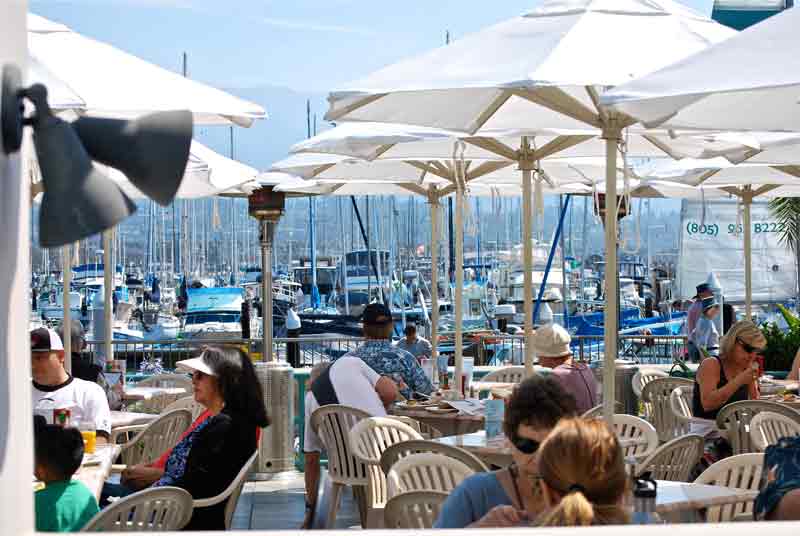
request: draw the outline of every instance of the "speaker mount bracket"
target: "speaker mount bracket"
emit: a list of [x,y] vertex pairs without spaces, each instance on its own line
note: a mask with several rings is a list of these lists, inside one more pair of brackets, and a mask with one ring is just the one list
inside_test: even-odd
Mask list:
[[24,109],[21,71],[16,65],[7,64],[2,67],[0,94],[0,133],[2,137],[3,149],[6,154],[16,153],[21,147],[24,122]]

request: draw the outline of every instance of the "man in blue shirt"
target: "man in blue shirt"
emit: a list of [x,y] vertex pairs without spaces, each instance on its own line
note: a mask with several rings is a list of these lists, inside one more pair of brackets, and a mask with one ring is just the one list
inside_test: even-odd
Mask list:
[[433,391],[433,385],[414,356],[407,351],[394,347],[391,342],[393,327],[391,312],[388,307],[380,303],[372,303],[365,308],[362,317],[364,338],[368,339],[364,344],[346,355],[360,358],[379,374],[394,379],[398,384],[401,394],[410,400],[415,392],[429,394]]

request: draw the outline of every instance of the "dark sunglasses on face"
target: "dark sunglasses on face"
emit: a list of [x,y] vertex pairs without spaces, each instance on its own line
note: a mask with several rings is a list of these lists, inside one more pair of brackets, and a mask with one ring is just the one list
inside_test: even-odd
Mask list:
[[762,348],[758,348],[744,342],[741,338],[737,338],[737,342],[739,343],[746,353],[763,353],[763,349]]
[[538,449],[540,445],[538,441],[527,438],[515,437],[512,442],[516,449],[525,454],[529,455],[535,453]]
[[207,376],[209,375],[199,371],[195,371],[189,375],[194,380],[201,380]]

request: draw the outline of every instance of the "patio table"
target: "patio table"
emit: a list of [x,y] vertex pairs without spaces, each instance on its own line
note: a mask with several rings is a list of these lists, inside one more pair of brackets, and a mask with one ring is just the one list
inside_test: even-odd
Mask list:
[[469,434],[483,429],[484,425],[484,417],[481,415],[471,415],[457,412],[447,413],[433,413],[421,408],[419,409],[409,409],[392,406],[389,410],[389,415],[404,416],[409,417],[433,427],[440,431],[443,436],[453,436]]
[[687,520],[686,513],[690,514],[691,520],[697,520],[698,511],[711,507],[747,502],[755,499],[759,492],[750,490],[708,485],[658,480],[657,484],[656,511],[665,520],[674,522]]
[[512,462],[512,454],[511,446],[506,436],[502,434],[494,437],[488,438],[484,430],[481,430],[476,432],[462,435],[448,436],[433,439],[433,441],[443,444],[458,447],[468,451],[489,465],[504,467],[508,465]]
[[158,418],[159,414],[153,414],[133,412],[123,411],[111,411],[111,426],[112,430],[116,428],[146,424],[148,424]]
[[123,394],[123,400],[128,401],[133,401],[148,400],[159,394],[179,395],[186,394],[186,389],[181,387],[147,387],[125,386]]

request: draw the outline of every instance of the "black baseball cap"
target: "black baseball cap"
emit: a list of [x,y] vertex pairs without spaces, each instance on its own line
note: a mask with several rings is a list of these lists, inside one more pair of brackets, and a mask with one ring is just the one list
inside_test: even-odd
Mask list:
[[384,325],[392,322],[392,317],[390,309],[385,305],[381,303],[370,303],[364,310],[362,314],[362,320],[364,324],[377,325]]
[[40,327],[30,331],[31,345],[31,352],[38,352],[63,351],[64,349],[61,339],[55,331],[45,327]]
[[699,295],[704,292],[710,292],[711,288],[709,284],[707,283],[702,283],[696,286],[696,294],[694,297],[695,299],[699,298]]

